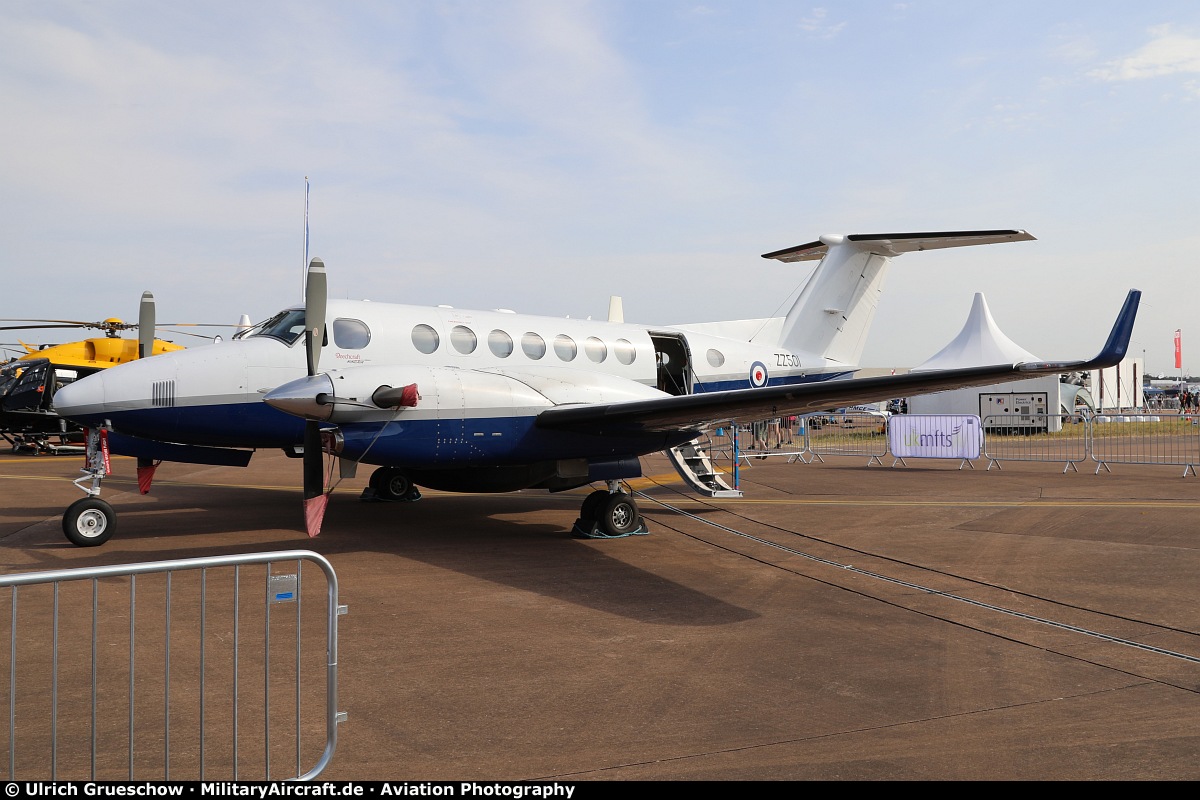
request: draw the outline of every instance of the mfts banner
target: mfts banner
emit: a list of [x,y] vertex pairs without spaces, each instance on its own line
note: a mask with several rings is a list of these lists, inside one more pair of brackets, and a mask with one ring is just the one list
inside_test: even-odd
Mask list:
[[1181,347],[1181,329],[1176,329],[1174,336],[1175,362],[1175,366],[1178,370],[1182,368]]
[[932,458],[976,459],[980,455],[983,437],[980,417],[972,415],[891,415],[888,422],[889,447],[893,455],[900,458],[919,457]]

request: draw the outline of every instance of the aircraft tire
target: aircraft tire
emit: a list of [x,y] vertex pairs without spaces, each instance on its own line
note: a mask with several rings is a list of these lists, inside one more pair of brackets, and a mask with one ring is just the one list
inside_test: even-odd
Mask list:
[[115,532],[116,526],[115,512],[109,503],[95,497],[88,497],[75,501],[64,513],[62,523],[64,533],[67,539],[77,546],[98,546],[109,540]]
[[624,536],[637,530],[640,525],[640,517],[635,500],[630,495],[623,493],[611,494],[602,506],[598,518],[598,523],[602,532],[607,536]]
[[420,498],[419,491],[408,476],[400,470],[388,467],[381,467],[373,472],[369,482],[371,487],[375,490],[377,497],[383,500],[395,502],[406,501],[413,501]]
[[586,522],[590,522],[596,520],[603,503],[606,502],[612,494],[606,490],[596,490],[588,495],[582,503],[580,513],[580,518]]

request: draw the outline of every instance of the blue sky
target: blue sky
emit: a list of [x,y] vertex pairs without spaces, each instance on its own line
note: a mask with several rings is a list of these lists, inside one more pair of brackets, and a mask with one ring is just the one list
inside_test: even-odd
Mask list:
[[833,233],[1022,228],[1039,241],[907,255],[894,262],[863,364],[907,367],[925,360],[956,335],[979,291],[1007,336],[1044,359],[1087,357],[1099,347],[1128,288],[1146,292],[1132,348],[1146,351],[1148,370],[1174,372],[1173,331],[1183,329],[1184,368],[1200,374],[1200,296],[1195,259],[1200,249],[1200,6],[1192,2],[764,2],[214,2],[192,3],[8,1],[0,5],[0,171],[0,241],[5,249],[0,317],[135,319],[141,291],[154,291],[161,321],[233,322],[244,312],[257,320],[300,298],[305,175],[310,179],[310,253],[326,260],[332,296],[577,316],[605,316],[610,294],[622,295],[628,321],[662,324],[775,315],[806,271],[759,255]]

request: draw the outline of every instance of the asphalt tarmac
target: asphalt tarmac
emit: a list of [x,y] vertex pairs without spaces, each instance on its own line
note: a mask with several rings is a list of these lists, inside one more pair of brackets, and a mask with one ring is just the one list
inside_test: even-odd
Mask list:
[[662,456],[644,459],[645,479],[635,482],[650,534],[607,540],[576,538],[569,531],[585,492],[458,495],[430,492],[413,504],[361,503],[366,473],[337,485],[319,538],[302,533],[299,462],[263,451],[246,470],[163,464],[149,496],[138,495],[132,460],[117,458],[102,495],[119,513],[116,537],[100,547],[75,548],[62,536],[60,514],[82,494],[73,485],[82,457],[0,455],[0,551],[6,573],[280,550],[311,549],[332,562],[348,614],[339,618],[339,708],[348,714],[323,779],[435,781],[824,780],[1200,780],[1200,479],[1174,467],[1119,466],[1097,475],[1089,464],[1064,473],[1060,464],[974,462],[914,461],[895,467],[847,457],[806,465],[778,457],[753,461],[739,473],[744,498],[713,500],[687,492]]

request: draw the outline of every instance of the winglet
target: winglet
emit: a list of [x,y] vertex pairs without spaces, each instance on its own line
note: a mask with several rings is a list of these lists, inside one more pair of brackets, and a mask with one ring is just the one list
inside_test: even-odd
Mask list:
[[1075,371],[1106,368],[1120,363],[1127,353],[1142,291],[1134,289],[1129,292],[1107,340],[1100,353],[1089,361],[1077,362],[1036,362],[1018,365],[1018,370],[1032,372],[1047,372],[1055,369]]

